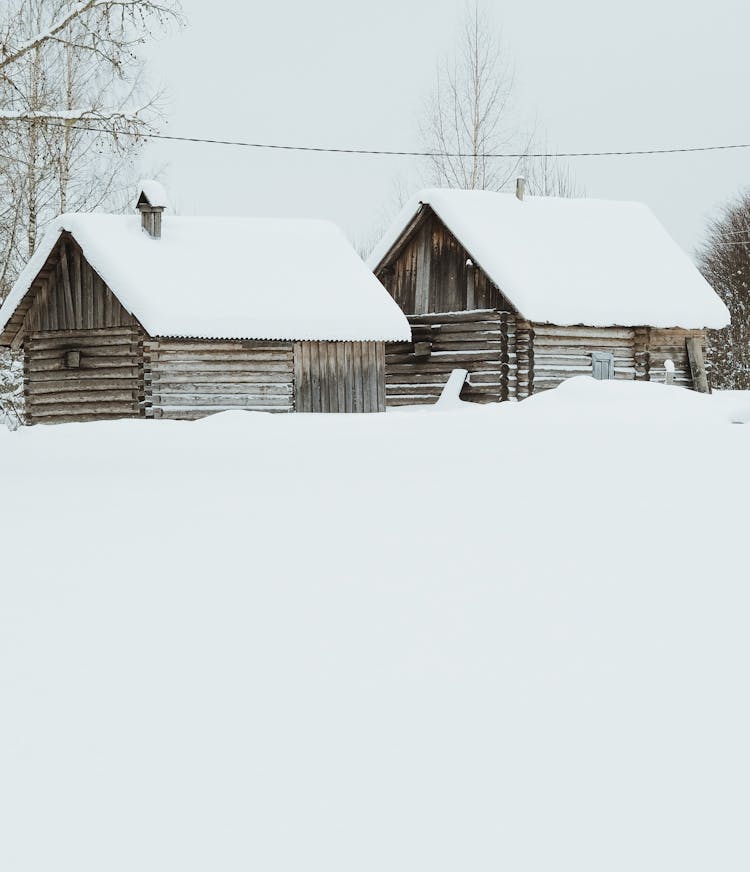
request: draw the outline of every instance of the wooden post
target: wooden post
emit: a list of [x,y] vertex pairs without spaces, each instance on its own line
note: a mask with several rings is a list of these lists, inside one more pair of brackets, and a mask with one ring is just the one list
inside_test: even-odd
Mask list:
[[698,392],[705,393],[710,393],[707,374],[703,355],[701,338],[694,337],[686,340],[688,359],[691,371],[693,382],[693,389]]
[[429,311],[430,283],[432,244],[431,226],[426,225],[421,229],[422,237],[418,242],[417,255],[415,289],[415,313],[422,314]]
[[466,306],[467,310],[472,310],[476,308],[476,295],[475,288],[476,284],[475,267],[471,259],[467,259],[466,264],[466,275],[467,287]]

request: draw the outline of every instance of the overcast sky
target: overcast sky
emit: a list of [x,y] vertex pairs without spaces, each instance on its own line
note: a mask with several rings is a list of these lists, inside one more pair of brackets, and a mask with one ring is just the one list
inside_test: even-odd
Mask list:
[[[411,149],[420,147],[418,120],[440,58],[455,48],[465,10],[464,0],[338,0],[255,2],[240,0],[182,0],[189,22],[184,31],[159,43],[153,52],[152,73],[169,91],[167,132],[180,135],[340,147]],[[527,121],[546,131],[550,143],[560,151],[601,150],[750,142],[750,112],[748,108],[750,3],[726,0],[652,0],[615,4],[592,0],[486,3],[515,68],[517,107]],[[325,217],[336,220],[354,240],[368,240],[393,204],[394,179],[400,177],[408,188],[419,186],[419,168],[407,158],[299,154],[162,142],[147,149],[146,169],[160,168],[179,213],[236,214]],[[713,208],[750,181],[750,150],[690,155],[572,159],[576,179],[589,197],[642,200],[649,204],[677,240],[691,253]]]

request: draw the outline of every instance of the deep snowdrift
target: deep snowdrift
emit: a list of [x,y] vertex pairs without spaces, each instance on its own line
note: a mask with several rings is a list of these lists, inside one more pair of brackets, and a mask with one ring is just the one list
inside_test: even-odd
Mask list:
[[122,872],[290,870],[401,872],[448,870],[741,870],[750,865],[748,654],[747,494],[750,490],[750,428],[727,423],[750,408],[740,397],[702,397],[679,389],[581,379],[519,405],[372,416],[273,416],[234,413],[197,423],[126,422],[0,432],[3,555],[0,608],[0,868],[13,872]]

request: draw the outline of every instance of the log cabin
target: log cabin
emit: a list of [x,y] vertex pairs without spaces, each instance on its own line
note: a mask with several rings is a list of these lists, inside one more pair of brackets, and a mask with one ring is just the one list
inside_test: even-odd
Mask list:
[[407,204],[367,261],[407,316],[412,328],[412,340],[386,346],[386,395],[389,406],[436,402],[453,368],[469,371],[460,398],[483,403],[522,398],[554,387],[571,376],[587,374],[600,379],[631,379],[672,383],[701,391],[710,390],[704,357],[706,328],[721,328],[729,322],[729,311],[645,204],[524,196],[524,181],[518,179],[516,194],[437,189],[423,191]]
[[381,412],[385,410],[385,341],[408,342],[411,328],[401,311],[336,226],[326,221],[165,216],[166,194],[159,183],[142,183],[136,215],[71,214],[56,219],[0,310],[0,346],[23,351],[26,418],[29,424],[126,418],[194,419],[229,409],[281,412]]

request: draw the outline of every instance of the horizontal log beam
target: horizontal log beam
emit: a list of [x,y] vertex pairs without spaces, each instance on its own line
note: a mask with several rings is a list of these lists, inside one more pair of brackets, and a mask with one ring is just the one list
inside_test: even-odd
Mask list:
[[[111,357],[95,358],[82,357],[80,369],[72,370],[77,373],[98,370],[133,369],[133,358],[116,358]],[[42,373],[68,371],[63,359],[37,361],[31,358],[27,365],[29,373]]]
[[73,379],[37,382],[36,380],[27,383],[27,390],[30,395],[39,396],[64,392],[73,390],[81,392],[94,392],[102,390],[126,390],[135,391],[138,384],[138,379],[134,378],[123,379],[111,378],[104,379],[96,378],[94,379]]
[[230,384],[245,385],[281,383],[291,383],[291,372],[287,371],[269,372],[264,371],[256,372],[243,372],[235,373],[229,372],[213,373],[185,371],[164,373],[157,371],[147,371],[145,375],[145,382],[156,386],[160,384],[175,385],[226,385]]
[[43,409],[48,406],[53,405],[65,406],[69,404],[74,405],[88,403],[117,402],[129,403],[131,406],[139,400],[139,392],[135,390],[98,390],[94,391],[78,391],[62,392],[51,394],[38,394],[31,392],[27,394],[27,403],[34,409]]
[[[219,366],[209,362],[201,361],[166,363],[159,360],[159,362],[145,365],[146,371],[163,374],[168,373],[212,373],[219,376],[225,372],[247,373],[250,367],[247,363],[237,363],[233,362],[223,363]],[[263,362],[261,366],[253,367],[257,371],[262,367],[262,372],[283,372],[292,374],[293,370],[291,363]]]
[[137,380],[141,374],[140,370],[133,365],[130,369],[120,366],[109,368],[95,368],[87,370],[57,370],[34,372],[30,381],[36,384],[46,382],[69,381],[78,381],[83,382],[90,381],[94,383],[100,380],[130,378]]
[[62,339],[77,337],[95,338],[100,337],[106,340],[124,336],[141,335],[139,328],[132,326],[117,328],[113,327],[101,328],[93,328],[79,330],[51,331],[36,331],[31,333],[27,341],[33,343],[44,340],[52,340],[59,341]]
[[209,408],[213,407],[240,408],[274,405],[283,406],[291,403],[291,393],[278,395],[253,395],[249,396],[235,395],[217,395],[213,396],[201,395],[186,395],[164,394],[154,395],[149,398],[149,403],[155,407],[181,407]]

